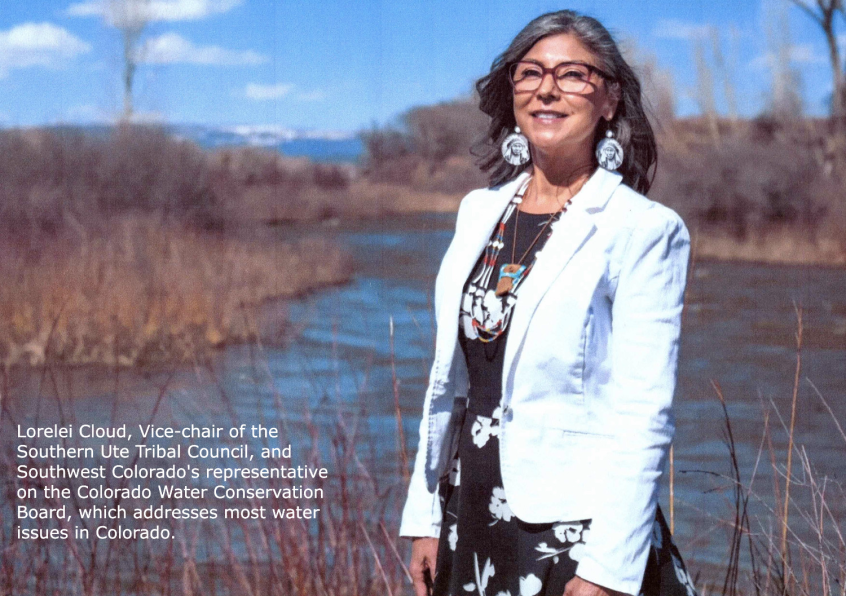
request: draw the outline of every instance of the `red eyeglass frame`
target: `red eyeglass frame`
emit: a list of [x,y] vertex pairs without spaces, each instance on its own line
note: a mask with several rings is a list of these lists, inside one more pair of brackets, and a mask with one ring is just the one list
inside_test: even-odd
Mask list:
[[[554,74],[561,66],[577,65],[587,68],[590,72],[598,74],[601,77],[608,83],[618,84],[617,79],[601,69],[591,64],[580,61],[568,61],[562,62],[550,68],[548,68],[538,62],[531,60],[521,60],[511,64],[508,70],[509,74],[508,78],[513,90],[517,93],[516,84],[514,77],[514,72],[519,64],[530,64],[539,68],[542,72],[539,84],[536,89],[530,90],[533,92],[543,84],[543,80],[547,73],[552,74],[556,86],[563,94],[568,92],[561,88],[558,79]],[[592,83],[585,81],[585,86],[581,91]],[[569,91],[572,93],[579,93],[575,91]]]

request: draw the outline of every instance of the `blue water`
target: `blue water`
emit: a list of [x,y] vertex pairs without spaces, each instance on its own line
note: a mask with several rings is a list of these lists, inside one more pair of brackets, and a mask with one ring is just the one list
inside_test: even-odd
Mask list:
[[[802,307],[804,328],[795,438],[807,454],[814,478],[830,482],[828,506],[844,532],[846,501],[839,483],[846,481],[846,443],[832,418],[846,425],[846,270],[703,262],[696,264],[688,288],[676,402],[674,518],[677,543],[693,571],[718,569],[727,559],[732,490],[723,413],[713,384],[721,386],[731,418],[742,482],[747,483],[756,471],[750,499],[753,530],[762,535],[772,530],[773,480],[782,483],[796,361],[796,308]],[[296,334],[285,346],[231,346],[213,362],[213,376],[201,368],[178,372],[171,380],[157,417],[178,423],[268,421],[282,427],[302,450],[310,446],[309,431],[318,433],[325,456],[339,426],[355,434],[369,472],[393,488],[386,496],[401,501],[403,484],[397,470],[398,437],[394,398],[399,402],[407,451],[413,456],[423,396],[433,346],[432,289],[439,262],[451,238],[454,215],[420,215],[322,228],[321,234],[333,236],[351,249],[355,269],[351,284],[322,291],[291,304],[268,304],[263,315],[270,321],[286,313]],[[167,373],[124,374],[116,408],[122,420],[146,420]],[[77,392],[73,404],[80,418],[108,420],[110,410],[102,403],[115,403],[112,378],[81,369],[73,373]],[[23,399],[39,385],[31,378],[13,386],[9,411],[19,418],[48,420],[59,415],[53,399]],[[800,535],[807,531],[802,515],[813,508],[807,479],[798,457],[794,459],[793,520]],[[769,416],[772,456],[767,443],[762,443],[765,415]],[[669,492],[666,477],[661,506],[670,513]],[[817,391],[833,410],[830,415]],[[58,387],[72,386],[60,378]],[[393,374],[399,382],[394,393]]]

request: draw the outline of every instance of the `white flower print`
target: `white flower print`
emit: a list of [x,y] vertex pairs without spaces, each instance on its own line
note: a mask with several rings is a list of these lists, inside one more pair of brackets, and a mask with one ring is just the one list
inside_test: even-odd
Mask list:
[[495,575],[495,569],[489,557],[488,558],[480,575],[478,556],[474,551],[474,569],[476,582],[469,582],[463,586],[464,590],[470,592],[477,590],[479,595],[480,596],[486,596],[485,590],[486,590],[490,578]]
[[582,539],[583,525],[580,523],[561,523],[554,526],[553,528],[556,538],[563,543],[573,543],[578,542]]
[[504,489],[501,487],[495,487],[492,492],[491,501],[489,505],[489,510],[495,519],[490,525],[494,524],[500,520],[507,522],[511,521],[513,514],[509,506],[506,501]]
[[456,549],[458,537],[457,528],[457,523],[453,523],[455,524],[451,524],[449,533],[448,538],[449,546],[452,551],[455,551]]
[[539,543],[534,549],[541,554],[537,560],[552,558],[554,563],[558,563],[559,557],[562,553],[566,553],[572,560],[577,562],[581,560],[590,531],[589,527],[585,527],[581,522],[565,522],[553,525],[553,531],[557,539],[565,545],[561,547],[553,547],[544,542]]
[[520,577],[519,583],[520,587],[520,596],[535,596],[542,590],[542,583],[540,579],[532,573],[525,577]]
[[[494,410],[492,414],[492,420],[497,421],[501,420],[502,416],[502,405],[498,405]],[[497,430],[497,437],[498,435],[498,428]]]
[[499,437],[499,428],[498,419],[491,418],[477,415],[475,420],[471,428],[471,432],[474,444],[481,449],[493,435]]
[[676,576],[679,581],[685,588],[688,596],[697,596],[696,591],[693,585],[693,581],[689,574],[685,569],[681,561],[675,554],[671,552],[671,557],[676,575]]

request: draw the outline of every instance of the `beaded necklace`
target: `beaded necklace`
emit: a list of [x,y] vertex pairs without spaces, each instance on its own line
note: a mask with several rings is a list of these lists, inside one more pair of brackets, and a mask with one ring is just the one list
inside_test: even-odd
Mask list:
[[552,222],[566,210],[572,198],[558,211],[552,214],[542,229],[517,263],[509,263],[501,265],[496,290],[488,289],[491,277],[504,244],[504,237],[507,221],[517,212],[531,180],[531,176],[523,183],[509,203],[496,229],[495,233],[486,246],[482,262],[482,268],[470,281],[463,297],[460,313],[460,322],[468,339],[477,339],[484,343],[492,342],[503,334],[507,329],[516,300],[517,291],[533,266],[537,257],[537,252],[531,262],[524,266],[523,261],[534,246],[548,230]]

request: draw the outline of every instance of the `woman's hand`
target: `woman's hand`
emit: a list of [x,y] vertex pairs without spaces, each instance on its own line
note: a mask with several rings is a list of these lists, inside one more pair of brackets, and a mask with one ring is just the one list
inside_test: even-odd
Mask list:
[[419,537],[413,539],[412,546],[412,552],[409,570],[412,577],[415,596],[429,596],[435,572],[439,539],[430,537]]
[[565,589],[564,596],[625,596],[623,593],[605,588],[576,576],[566,584]]

